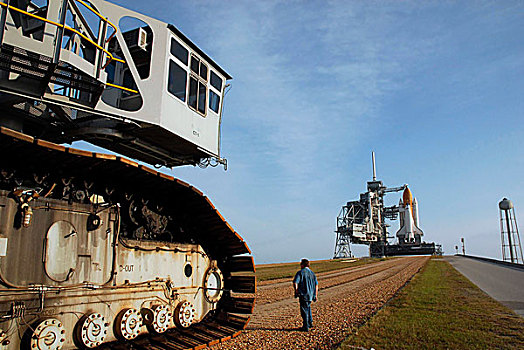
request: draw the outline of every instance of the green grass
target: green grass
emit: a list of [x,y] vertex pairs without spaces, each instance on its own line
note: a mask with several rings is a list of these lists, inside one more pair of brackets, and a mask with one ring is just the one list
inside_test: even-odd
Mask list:
[[[294,263],[283,263],[279,264],[257,265],[256,272],[257,280],[262,281],[283,278],[292,278],[300,268],[300,262]],[[310,261],[310,267],[315,273],[319,273],[356,266],[367,264],[373,262],[379,261],[381,259],[361,258],[353,262],[349,262],[344,260],[326,260]]]
[[339,350],[348,350],[356,347],[373,348],[378,350],[393,349],[524,349],[524,320],[509,309],[492,299],[459,273],[450,265],[441,259],[432,259],[418,275],[390,302],[364,325],[348,337],[341,345]]

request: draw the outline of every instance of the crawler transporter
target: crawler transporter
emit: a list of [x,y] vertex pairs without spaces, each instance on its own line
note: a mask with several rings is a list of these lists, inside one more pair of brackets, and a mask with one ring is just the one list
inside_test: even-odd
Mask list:
[[[224,92],[231,76],[175,27],[102,0],[0,0],[0,350],[29,349],[199,349],[233,338],[247,325],[254,306],[255,280],[253,259],[246,244],[202,192],[188,184],[156,170],[160,167],[227,165],[220,153],[220,129]],[[76,141],[86,141],[111,152],[99,153],[64,146]]]

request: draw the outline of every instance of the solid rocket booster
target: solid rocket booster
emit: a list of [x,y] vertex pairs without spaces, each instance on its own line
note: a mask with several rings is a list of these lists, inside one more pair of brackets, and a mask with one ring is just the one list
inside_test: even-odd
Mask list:
[[407,186],[403,193],[402,199],[399,202],[400,229],[397,231],[396,235],[400,242],[411,243],[420,243],[423,232],[418,226],[419,222],[418,217],[418,205],[416,199],[413,199],[411,192]]
[[418,227],[419,225],[418,208],[418,204],[416,198],[414,198],[412,204],[413,205],[412,210],[414,222],[415,226]]

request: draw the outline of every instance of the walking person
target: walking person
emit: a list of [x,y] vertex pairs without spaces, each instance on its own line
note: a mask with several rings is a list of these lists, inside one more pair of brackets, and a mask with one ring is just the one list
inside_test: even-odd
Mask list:
[[313,327],[311,308],[311,302],[317,300],[318,288],[318,281],[313,271],[309,267],[310,264],[308,259],[302,259],[300,264],[301,268],[296,274],[293,280],[294,292],[295,298],[299,297],[300,307],[300,311],[303,322],[302,331],[309,331],[309,329]]

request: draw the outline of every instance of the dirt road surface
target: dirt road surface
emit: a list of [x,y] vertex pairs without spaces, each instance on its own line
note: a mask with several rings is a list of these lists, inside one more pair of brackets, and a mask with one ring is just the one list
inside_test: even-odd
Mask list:
[[429,258],[425,257],[402,257],[361,266],[323,273],[317,275],[320,289],[317,302],[312,305],[314,328],[308,332],[299,331],[302,322],[299,312],[298,300],[294,299],[291,279],[264,282],[258,287],[255,311],[247,328],[240,336],[230,341],[212,347],[213,350],[275,349],[331,349],[342,341],[350,328],[358,326],[385,304],[414,274],[422,268]]

